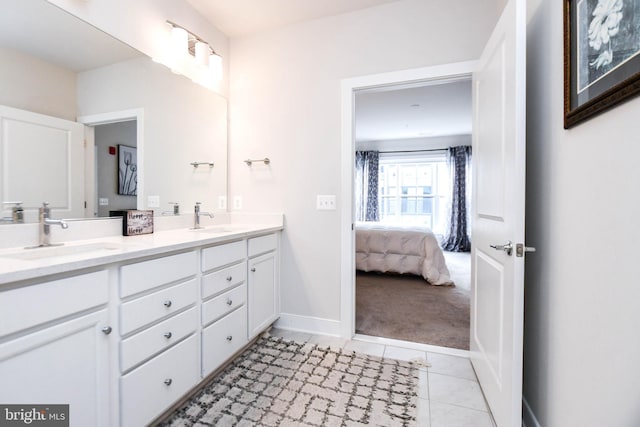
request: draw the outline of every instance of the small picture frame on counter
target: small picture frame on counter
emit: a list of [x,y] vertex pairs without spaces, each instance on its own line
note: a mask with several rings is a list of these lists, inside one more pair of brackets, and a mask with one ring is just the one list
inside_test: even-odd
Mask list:
[[122,225],[122,232],[124,236],[133,236],[153,233],[154,229],[153,210],[121,210],[117,211],[110,211],[110,216],[120,216],[123,218]]

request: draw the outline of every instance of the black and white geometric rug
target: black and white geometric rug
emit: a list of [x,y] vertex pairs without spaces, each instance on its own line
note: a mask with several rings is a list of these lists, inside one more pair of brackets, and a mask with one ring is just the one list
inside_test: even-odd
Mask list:
[[162,426],[180,427],[185,426],[315,426],[415,426],[418,378],[418,366],[410,362],[387,359],[309,344],[298,343],[265,334],[170,418]]

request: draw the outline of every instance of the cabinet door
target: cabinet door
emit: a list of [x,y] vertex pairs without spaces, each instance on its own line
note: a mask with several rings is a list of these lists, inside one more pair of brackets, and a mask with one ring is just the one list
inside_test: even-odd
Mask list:
[[4,404],[69,404],[70,426],[111,426],[109,415],[108,358],[109,342],[112,338],[101,331],[108,323],[108,310],[104,309],[67,322],[38,331],[4,343],[0,345],[0,401]]
[[251,339],[261,332],[270,324],[277,319],[278,315],[279,297],[277,289],[276,266],[276,253],[272,252],[249,260],[248,267],[248,310],[249,334],[248,338]]

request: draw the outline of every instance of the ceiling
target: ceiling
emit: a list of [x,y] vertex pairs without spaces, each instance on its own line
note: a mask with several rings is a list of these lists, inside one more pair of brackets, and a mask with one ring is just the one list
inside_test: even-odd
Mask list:
[[472,122],[471,79],[446,82],[436,82],[372,89],[356,92],[355,99],[355,142],[394,140],[471,134]]
[[248,35],[296,23],[350,12],[400,0],[231,0],[187,0],[190,4],[226,35],[230,37],[236,37]]

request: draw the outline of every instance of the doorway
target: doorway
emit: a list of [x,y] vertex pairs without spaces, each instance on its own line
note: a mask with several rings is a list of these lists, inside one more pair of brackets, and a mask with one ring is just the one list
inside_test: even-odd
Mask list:
[[[355,120],[358,106],[357,98],[359,93],[374,92],[388,92],[422,87],[426,85],[439,85],[459,81],[469,80],[474,67],[474,61],[377,75],[351,79],[343,81],[343,164],[342,196],[345,204],[349,203],[353,208],[344,214],[342,219],[343,235],[342,247],[344,255],[342,259],[342,304],[341,308],[343,335],[350,337],[356,336],[371,340],[381,340],[371,336],[362,336],[356,328],[357,303],[356,292],[356,285],[360,278],[356,275],[355,260],[355,232],[352,231],[356,223],[354,203],[356,198],[354,190],[354,161],[355,151],[363,144],[357,143],[356,130],[357,125]],[[419,138],[414,138],[414,141],[405,141],[402,152],[422,151],[422,158],[427,151],[432,156],[444,156],[447,152],[442,150],[446,141],[440,139],[439,146],[416,147]],[[454,253],[448,262],[458,267],[466,262],[464,256],[455,258]],[[419,287],[415,281],[410,285],[422,290],[427,287],[438,288],[427,284],[419,276],[412,278],[422,282]],[[458,271],[458,281],[461,273],[466,286],[470,283],[469,270],[463,268],[462,272]],[[373,272],[364,279],[381,280]],[[377,142],[366,146],[380,149],[382,146]],[[438,222],[433,218],[429,218],[431,226]],[[403,341],[413,342],[413,339],[399,337]],[[468,325],[465,337],[468,345]],[[387,338],[398,339],[398,337],[383,337]],[[452,351],[452,353],[458,353],[457,349]]]
[[[144,205],[143,201],[144,187],[144,109],[132,109],[101,114],[82,116],[76,121],[85,125],[85,177],[86,217],[101,217],[110,216],[110,211],[126,208],[138,208]],[[119,183],[118,172],[118,145],[130,147],[135,144],[136,158],[135,195],[120,195],[118,188]],[[105,195],[107,190],[100,188],[107,181],[109,195]],[[108,175],[109,179],[101,179],[102,175]],[[98,141],[103,140],[104,144]]]

